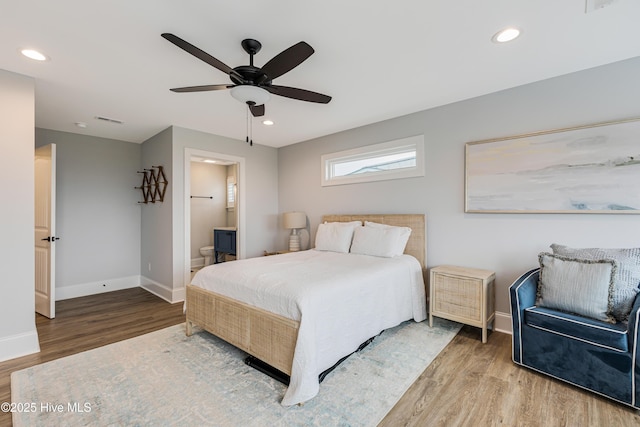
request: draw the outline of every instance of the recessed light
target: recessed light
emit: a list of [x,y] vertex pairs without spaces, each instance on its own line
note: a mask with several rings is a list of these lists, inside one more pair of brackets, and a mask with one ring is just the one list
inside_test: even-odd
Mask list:
[[492,37],[492,41],[496,43],[503,43],[511,41],[515,39],[520,36],[521,30],[517,28],[513,27],[508,27],[498,32]]
[[32,49],[21,49],[20,52],[22,55],[30,59],[38,61],[46,61],[49,59],[47,56],[40,52],[36,50]]
[[209,159],[205,159],[204,161],[203,159],[203,162],[208,163],[216,163],[216,160]]
[[266,126],[270,126],[274,125],[274,122],[271,120],[270,120],[266,119],[268,120],[263,120],[262,124],[263,123]]

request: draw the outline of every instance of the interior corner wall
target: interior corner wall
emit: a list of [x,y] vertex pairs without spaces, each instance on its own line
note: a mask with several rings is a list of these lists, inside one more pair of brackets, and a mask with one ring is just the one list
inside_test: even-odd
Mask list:
[[39,351],[38,335],[35,325],[34,218],[34,180],[35,84],[32,78],[1,70],[0,71],[0,150],[0,198],[2,205],[2,221],[0,221],[0,233],[2,240],[0,247],[0,277],[2,289],[2,298],[0,298],[0,362]]
[[[310,219],[312,242],[322,213],[424,213],[427,217],[427,267],[448,264],[489,269],[496,272],[496,308],[499,313],[510,313],[508,287],[523,272],[537,265],[537,253],[549,250],[549,244],[556,242],[578,247],[638,247],[640,240],[640,216],[607,214],[474,214],[464,212],[464,150],[467,142],[617,120],[640,116],[640,87],[637,77],[640,73],[640,57],[631,59],[471,99],[284,147],[279,149],[279,211],[304,210]],[[425,134],[425,157],[426,173],[424,177],[327,187],[321,187],[320,155],[411,136]]]
[[[245,208],[245,230],[238,230],[246,236],[245,256],[249,258],[262,255],[264,250],[271,250],[276,243],[278,232],[278,156],[276,148],[256,144],[250,146],[242,141],[178,127],[173,127],[174,135],[173,144],[175,190],[174,219],[174,246],[177,271],[184,271],[184,214],[184,202],[187,198],[184,194],[184,164],[185,148],[194,149],[229,155],[245,159],[244,182],[239,190],[244,192]],[[176,276],[175,280],[182,283],[185,279]]]
[[142,146],[141,168],[151,168],[151,166],[163,166],[168,183],[163,202],[142,204],[141,219],[141,251],[140,262],[141,286],[169,301],[173,301],[174,269],[173,261],[172,202],[174,195],[174,187],[172,157],[172,145],[173,135],[172,128],[168,128],[144,142]]
[[62,238],[56,244],[56,300],[72,298],[138,286],[140,271],[141,208],[137,201],[141,199],[140,191],[133,188],[141,183],[140,176],[136,173],[140,168],[141,148],[139,144],[85,135],[38,128],[36,132],[36,147],[55,142],[57,155],[56,164],[56,235]]

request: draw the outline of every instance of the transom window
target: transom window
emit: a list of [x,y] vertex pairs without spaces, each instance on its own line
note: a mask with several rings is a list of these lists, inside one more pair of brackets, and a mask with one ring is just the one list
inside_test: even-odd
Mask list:
[[329,186],[374,181],[424,176],[424,134],[392,141],[324,155],[321,159],[322,167],[322,186]]

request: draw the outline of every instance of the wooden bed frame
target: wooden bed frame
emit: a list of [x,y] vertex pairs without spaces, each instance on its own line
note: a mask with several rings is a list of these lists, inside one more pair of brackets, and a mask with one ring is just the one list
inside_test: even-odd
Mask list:
[[[299,322],[281,316],[216,293],[188,284],[186,291],[186,333],[189,337],[193,332],[193,326],[197,326],[215,335],[260,360],[286,374],[291,376],[291,369],[298,331]],[[331,222],[368,221],[397,226],[405,226],[413,229],[404,253],[414,256],[421,264],[423,271],[423,281],[426,276],[426,219],[424,214],[391,214],[387,215],[324,215],[321,222]]]

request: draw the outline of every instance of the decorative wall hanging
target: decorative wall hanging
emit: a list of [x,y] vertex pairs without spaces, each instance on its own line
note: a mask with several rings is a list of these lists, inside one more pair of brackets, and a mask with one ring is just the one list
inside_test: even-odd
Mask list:
[[465,212],[484,213],[601,213],[640,214],[640,127],[640,118],[621,121],[597,124],[573,128],[539,132],[526,135],[466,143],[465,188]]
[[141,189],[144,201],[137,202],[146,204],[148,203],[163,202],[168,182],[164,173],[163,166],[152,166],[151,169],[145,169],[136,172],[143,175],[142,185],[134,189]]

